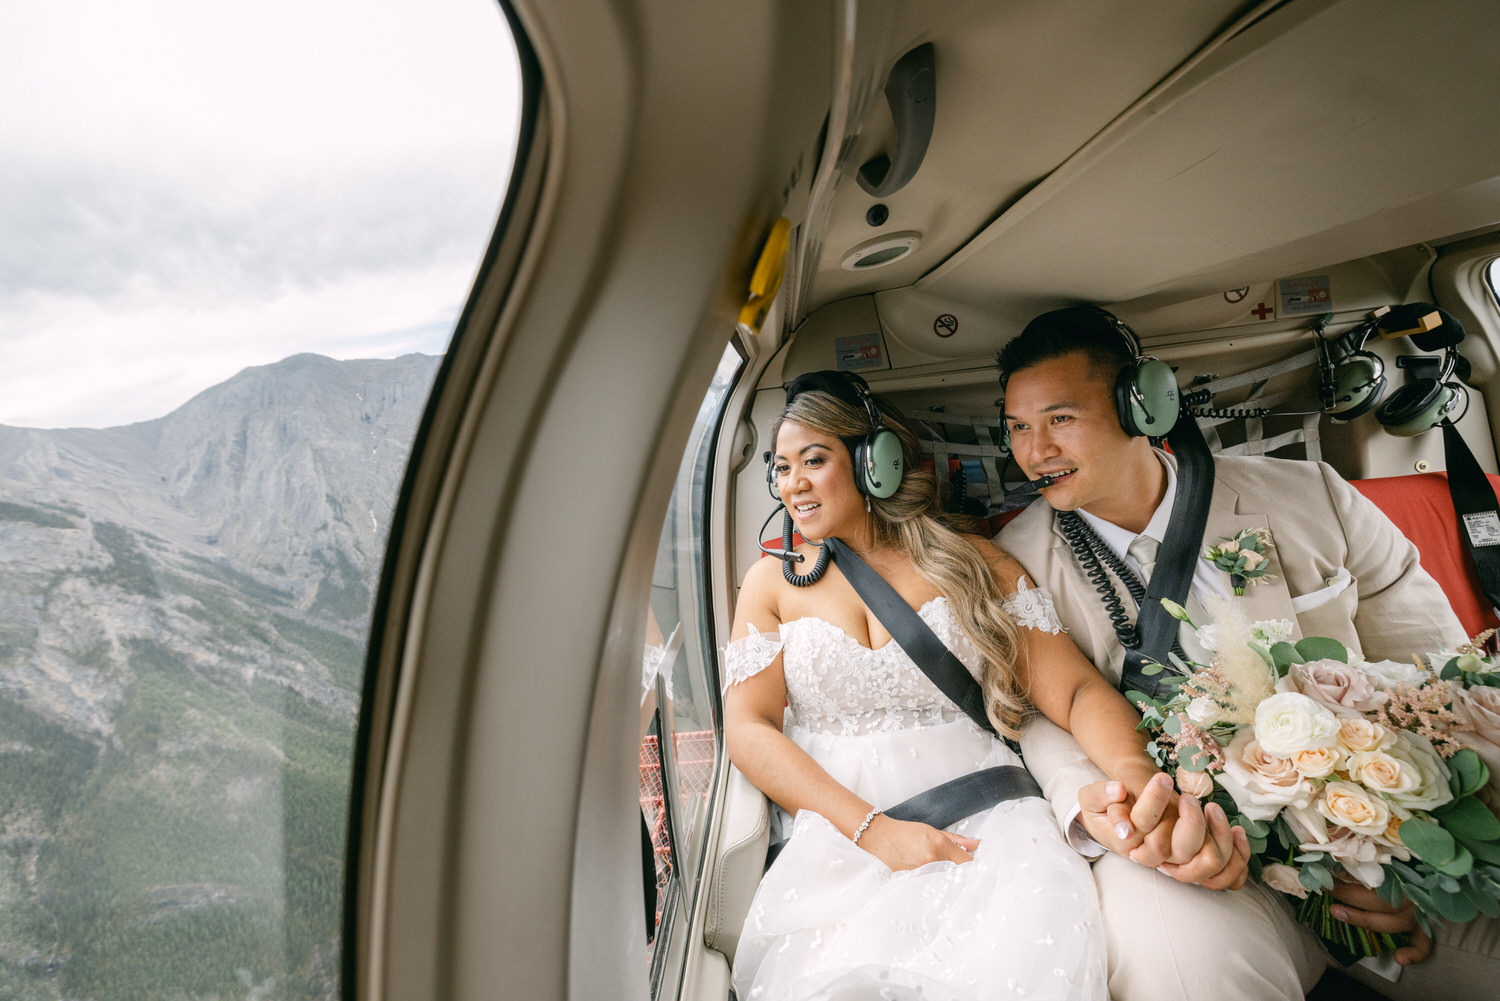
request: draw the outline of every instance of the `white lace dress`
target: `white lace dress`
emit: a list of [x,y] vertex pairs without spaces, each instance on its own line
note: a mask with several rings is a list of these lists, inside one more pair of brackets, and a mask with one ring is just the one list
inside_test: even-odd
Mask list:
[[[981,841],[971,863],[938,862],[894,873],[814,812],[803,810],[793,822],[789,841],[763,879],[747,916],[734,965],[733,985],[739,1001],[853,1001],[857,999],[1102,999],[1107,996],[1105,958],[1097,901],[1088,865],[1061,840],[1052,811],[1041,798],[1008,801],[949,828]],[[728,685],[755,675],[782,653],[789,703],[784,731],[840,782],[876,806],[888,807],[943,782],[985,767],[1019,763],[1016,755],[955,708],[893,642],[873,651],[826,621],[810,617],[781,625],[778,636],[755,632],[730,644],[724,653]],[[925,604],[919,615],[973,673],[982,655],[960,631],[945,598]],[[1045,591],[1023,588],[1007,605],[1024,625],[1058,628]]]

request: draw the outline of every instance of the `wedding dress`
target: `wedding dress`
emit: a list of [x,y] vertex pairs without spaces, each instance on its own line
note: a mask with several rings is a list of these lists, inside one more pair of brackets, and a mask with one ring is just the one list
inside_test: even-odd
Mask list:
[[[853,1001],[860,999],[952,1001],[995,998],[1102,999],[1107,996],[1105,958],[1097,900],[1089,866],[1062,840],[1049,805],[1035,797],[1004,802],[949,829],[981,841],[970,863],[935,862],[910,871],[893,872],[814,812],[803,809],[792,822],[790,839],[758,888],[739,941],[732,982],[739,1001]],[[873,651],[825,620],[806,618],[782,624],[778,636],[754,630],[725,649],[726,681],[730,686],[753,676],[782,654],[789,703],[784,731],[838,781],[877,807],[888,807],[947,780],[990,766],[1020,763],[1008,746],[973,723],[939,691],[893,641]],[[983,657],[959,629],[946,599],[938,597],[919,610],[919,615],[974,674]],[[1006,603],[1022,624],[1036,626],[1038,606],[1056,623],[1044,590],[1028,589]]]

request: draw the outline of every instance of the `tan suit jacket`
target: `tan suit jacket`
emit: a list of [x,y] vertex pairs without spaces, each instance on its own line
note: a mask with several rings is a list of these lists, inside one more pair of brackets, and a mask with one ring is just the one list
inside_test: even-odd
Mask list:
[[[1363,653],[1366,658],[1406,661],[1413,655],[1455,645],[1467,638],[1440,587],[1419,565],[1417,551],[1381,511],[1324,463],[1257,457],[1215,457],[1215,481],[1204,542],[1212,545],[1250,527],[1270,531],[1274,580],[1253,582],[1242,597],[1234,598],[1251,620],[1278,618],[1295,621],[1301,635],[1328,635]],[[1034,581],[1050,590],[1060,620],[1080,649],[1117,686],[1124,656],[1099,596],[1083,575],[1047,503],[1040,499],[1008,525],[994,541],[1020,561]],[[1021,742],[1027,766],[1034,773],[1061,820],[1070,810],[1081,786],[1104,778],[1069,734],[1039,716],[1024,726]],[[1292,597],[1318,595],[1327,599],[1297,615],[1293,610]],[[1355,581],[1336,596],[1327,584],[1345,567]],[[1125,587],[1116,580],[1116,590],[1133,622],[1137,611]]]

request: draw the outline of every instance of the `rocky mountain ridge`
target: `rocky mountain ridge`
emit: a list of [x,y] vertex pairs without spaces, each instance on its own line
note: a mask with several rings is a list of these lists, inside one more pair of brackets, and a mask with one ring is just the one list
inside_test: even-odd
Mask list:
[[37,1001],[98,997],[115,1001],[244,997],[247,982],[264,998],[317,999],[337,997],[338,926],[350,760],[372,598],[392,511],[412,442],[440,358],[414,355],[387,361],[340,361],[300,354],[273,365],[248,369],[160,419],[117,428],[37,430],[0,427],[0,774],[0,997]]

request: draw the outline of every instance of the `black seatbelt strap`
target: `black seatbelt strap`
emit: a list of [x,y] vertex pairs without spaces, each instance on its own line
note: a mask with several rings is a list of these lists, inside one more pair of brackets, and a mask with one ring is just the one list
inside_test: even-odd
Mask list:
[[1494,490],[1456,426],[1447,418],[1441,422],[1443,435],[1447,480],[1465,547],[1476,570],[1482,588],[1492,606],[1500,608],[1500,508]]
[[982,692],[978,683],[958,659],[889,583],[838,539],[828,539],[827,543],[836,564],[854,589],[907,655],[947,697],[973,721],[991,734],[996,732],[985,710]]
[[[988,733],[996,732],[985,711],[982,690],[968,670],[892,586],[841,541],[832,538],[826,541],[835,564],[905,653],[942,692]],[[1043,795],[1034,777],[1023,766],[994,766],[942,783],[881,812],[897,820],[921,822],[942,829],[1007,800]],[[771,844],[766,865],[773,863],[786,841]]]
[[1009,765],[987,768],[938,785],[885,810],[886,815],[898,820],[917,821],[942,829],[1003,801],[1027,797],[1042,797],[1042,792],[1034,777],[1022,766]]
[[1143,668],[1149,663],[1165,664],[1181,624],[1161,604],[1163,597],[1183,605],[1190,590],[1199,553],[1203,544],[1214,481],[1213,458],[1193,416],[1183,411],[1167,437],[1177,464],[1177,487],[1166,534],[1137,615],[1138,646],[1126,649],[1120,690],[1155,695],[1160,675],[1145,675]]

